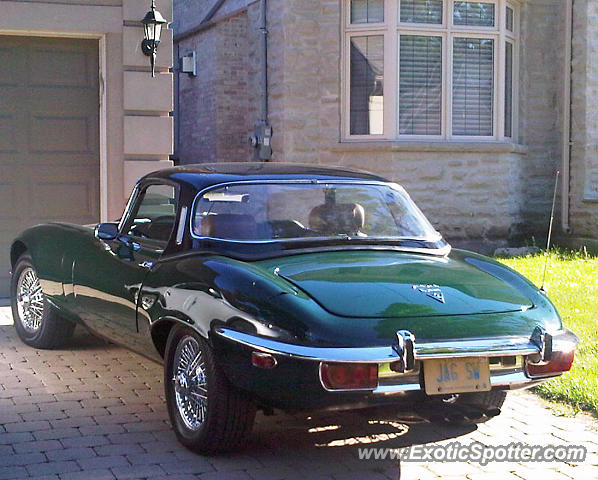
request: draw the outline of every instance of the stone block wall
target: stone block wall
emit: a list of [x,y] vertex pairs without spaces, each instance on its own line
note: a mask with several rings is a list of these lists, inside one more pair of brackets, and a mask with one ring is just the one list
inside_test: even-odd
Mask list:
[[594,1],[576,0],[573,21],[574,26],[573,31],[572,110],[571,130],[572,134],[570,198],[570,225],[573,236],[597,238],[598,234],[598,54],[598,4]]
[[[526,146],[527,153],[518,169],[521,190],[519,200],[521,215],[524,220],[523,234],[526,236],[545,237],[548,229],[556,172],[561,169],[562,151],[562,127],[565,35],[564,4],[561,0],[528,0],[521,5],[520,98],[520,142]],[[556,214],[559,215],[560,210],[557,205]],[[554,222],[558,229],[558,217]]]

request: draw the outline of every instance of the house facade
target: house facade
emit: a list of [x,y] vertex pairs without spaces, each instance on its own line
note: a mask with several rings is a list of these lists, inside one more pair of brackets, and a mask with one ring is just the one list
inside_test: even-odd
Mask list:
[[[119,218],[133,183],[144,173],[171,164],[169,157],[172,152],[172,72],[172,30],[164,30],[158,51],[156,78],[151,77],[148,58],[140,50],[144,30],[140,21],[151,6],[150,0],[85,0],[3,1],[0,7],[0,298],[9,296],[10,244],[18,232],[34,224],[50,221],[65,221],[84,224]],[[157,8],[169,21],[172,17],[172,0],[157,0]]]
[[[597,79],[598,5],[583,0],[487,0],[480,2],[453,0],[267,0],[267,124],[273,128],[271,161],[342,165],[373,171],[403,184],[434,224],[453,242],[463,245],[471,242],[497,245],[546,236],[557,169],[560,173],[555,226],[562,237],[598,238],[598,136]],[[262,119],[261,10],[264,2],[241,0],[174,0],[175,58],[196,56],[197,74],[176,73],[175,155],[180,163],[251,160],[256,155],[248,140]]]

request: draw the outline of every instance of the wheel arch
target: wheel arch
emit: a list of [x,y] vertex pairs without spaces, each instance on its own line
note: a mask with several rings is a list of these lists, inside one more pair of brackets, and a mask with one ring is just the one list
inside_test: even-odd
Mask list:
[[209,342],[207,336],[197,329],[193,327],[193,322],[189,320],[182,320],[178,318],[170,316],[165,316],[154,322],[151,327],[151,336],[153,344],[160,356],[164,359],[165,351],[168,338],[172,329],[178,325],[181,325],[200,334],[205,340]]
[[28,246],[24,242],[20,240],[16,240],[11,246],[10,254],[11,268],[13,270],[18,260],[25,252],[29,251]]

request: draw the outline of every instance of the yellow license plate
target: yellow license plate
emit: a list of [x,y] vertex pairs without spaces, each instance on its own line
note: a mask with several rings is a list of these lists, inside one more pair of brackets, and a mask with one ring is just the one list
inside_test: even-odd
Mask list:
[[468,357],[464,358],[440,359],[427,360],[423,361],[424,367],[424,374],[425,390],[428,395],[438,395],[482,391],[487,391],[491,389],[489,363],[487,357]]

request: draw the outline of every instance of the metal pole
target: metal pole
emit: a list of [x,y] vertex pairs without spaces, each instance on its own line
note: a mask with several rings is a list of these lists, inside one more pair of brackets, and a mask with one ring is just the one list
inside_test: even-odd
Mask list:
[[549,226],[546,251],[545,254],[545,262],[542,283],[540,290],[546,292],[545,283],[547,269],[550,253],[550,249],[552,233],[555,207],[560,171],[557,171],[556,174],[552,205]]

